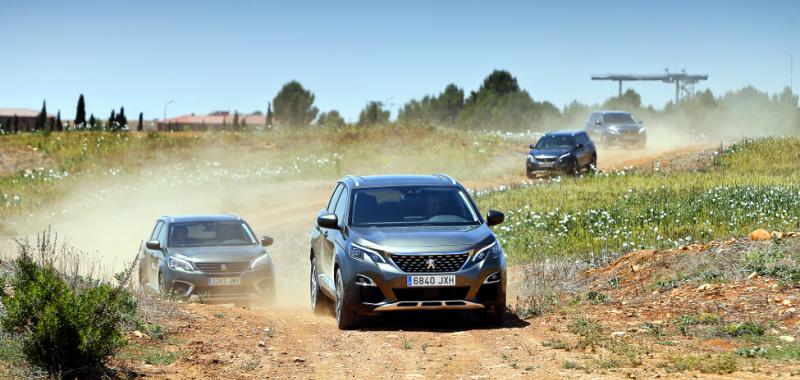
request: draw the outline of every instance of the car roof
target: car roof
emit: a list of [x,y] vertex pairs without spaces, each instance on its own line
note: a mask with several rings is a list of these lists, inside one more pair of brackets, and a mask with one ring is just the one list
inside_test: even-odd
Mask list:
[[353,187],[378,187],[401,186],[451,186],[458,185],[458,182],[447,174],[433,174],[431,175],[383,175],[355,176],[351,175],[344,177],[341,181]]
[[631,112],[619,110],[604,110],[600,111],[597,111],[595,112],[605,114],[610,113],[619,113],[628,114],[632,114]]
[[578,135],[580,134],[584,134],[587,132],[580,130],[562,130],[560,131],[554,131],[546,133],[545,136],[569,136],[573,137]]
[[161,218],[171,223],[190,222],[205,222],[228,221],[240,221],[243,219],[237,215],[233,214],[194,214],[190,215],[166,215]]

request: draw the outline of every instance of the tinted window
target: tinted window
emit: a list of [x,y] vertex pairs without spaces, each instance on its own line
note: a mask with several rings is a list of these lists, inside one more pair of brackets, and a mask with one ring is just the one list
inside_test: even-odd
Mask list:
[[457,187],[426,186],[398,186],[355,190],[351,215],[351,226],[375,226],[448,225],[469,225],[478,224],[479,220],[473,207],[461,189]]
[[159,234],[164,224],[164,222],[162,221],[158,221],[153,230],[149,239],[150,240],[158,240]]
[[251,231],[246,224],[240,221],[216,221],[214,222],[192,222],[174,223],[169,228],[169,246],[174,247],[209,246],[250,245],[257,244]]
[[334,213],[336,214],[339,221],[342,222],[345,220],[346,209],[347,203],[347,195],[348,193],[346,189],[343,189],[339,197]]
[[606,113],[604,116],[604,120],[605,124],[636,124],[637,122],[635,118],[631,114],[627,113]]
[[336,204],[336,202],[338,199],[342,189],[343,189],[344,185],[340,183],[339,183],[335,189],[330,199],[327,207],[327,211],[330,212],[334,212]]
[[550,135],[546,135],[539,140],[536,145],[536,149],[543,149],[566,148],[570,148],[575,146],[576,142],[574,136]]
[[576,139],[577,143],[584,144],[588,143],[589,141],[588,135],[584,134],[586,133],[581,133],[576,135]]

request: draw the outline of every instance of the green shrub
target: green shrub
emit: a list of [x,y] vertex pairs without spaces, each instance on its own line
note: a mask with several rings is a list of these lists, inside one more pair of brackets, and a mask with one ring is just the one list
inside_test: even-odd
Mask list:
[[[115,287],[109,284],[76,276],[70,277],[58,272],[49,254],[56,251],[50,248],[49,238],[43,234],[37,247],[42,254],[39,263],[33,259],[31,247],[25,243],[20,244],[19,255],[8,283],[13,289],[12,295],[4,293],[0,296],[5,312],[0,317],[0,324],[5,332],[13,335],[21,341],[23,354],[28,362],[53,374],[72,375],[97,368],[126,344],[122,331],[123,325],[133,320],[136,309],[135,301],[122,285]],[[126,282],[130,275],[130,270],[122,279]]]

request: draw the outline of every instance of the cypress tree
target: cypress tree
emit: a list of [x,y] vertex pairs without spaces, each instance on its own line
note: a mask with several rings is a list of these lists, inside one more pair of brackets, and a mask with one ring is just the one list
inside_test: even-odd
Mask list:
[[43,105],[41,110],[40,112],[37,116],[34,127],[34,130],[38,131],[47,129],[48,127],[48,123],[46,107],[46,103],[47,102],[43,101]]
[[90,128],[94,129],[96,125],[97,122],[93,114],[93,112],[90,116],[88,123]]
[[143,131],[143,114],[141,111],[139,114],[137,129],[137,131]]
[[268,107],[265,119],[265,128],[269,130],[270,129],[272,128],[273,122],[273,114],[271,106],[271,102],[268,102]]
[[128,124],[127,119],[124,112],[124,107],[121,107],[120,110],[119,114],[117,116],[118,129],[126,129]]
[[108,120],[108,125],[107,123],[106,129],[110,130],[114,130],[115,128],[115,124],[117,119],[116,117],[116,113],[114,109],[112,109],[111,112],[110,116]]
[[60,110],[58,110],[57,115],[55,121],[55,130],[60,132],[63,131],[63,125],[60,116]]
[[83,94],[80,94],[77,106],[75,124],[76,129],[80,129],[85,128],[86,120],[86,116],[84,96]]

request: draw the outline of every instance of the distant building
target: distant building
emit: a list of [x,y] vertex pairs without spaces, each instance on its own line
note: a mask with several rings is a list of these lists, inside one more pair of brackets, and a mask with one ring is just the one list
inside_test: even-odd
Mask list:
[[198,115],[190,114],[167,119],[157,122],[157,129],[160,131],[178,131],[189,130],[196,131],[219,130],[229,130],[234,129],[234,120],[238,123],[239,128],[263,127],[266,122],[266,116],[257,114],[239,114],[238,117],[227,111],[216,111],[206,115]]
[[[14,117],[15,115],[17,118],[17,131],[33,131],[35,127],[37,117],[40,111],[38,110],[23,108],[0,108],[0,124],[2,125],[2,129],[7,132],[11,130]],[[48,123],[52,124],[54,121],[54,116],[48,114]]]

